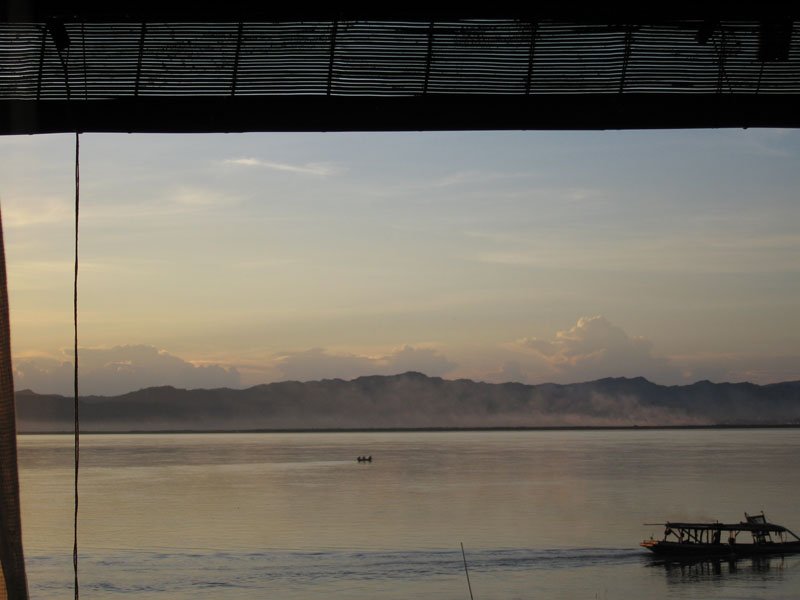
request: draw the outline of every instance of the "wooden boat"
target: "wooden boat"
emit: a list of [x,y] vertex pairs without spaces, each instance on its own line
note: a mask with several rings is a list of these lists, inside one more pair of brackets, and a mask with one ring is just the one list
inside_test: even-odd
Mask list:
[[680,558],[715,556],[736,556],[793,553],[800,552],[800,537],[785,527],[768,522],[763,512],[759,515],[745,515],[746,520],[740,523],[728,524],[717,522],[701,523],[679,522],[666,522],[663,540],[652,538],[640,542],[641,546],[659,555]]

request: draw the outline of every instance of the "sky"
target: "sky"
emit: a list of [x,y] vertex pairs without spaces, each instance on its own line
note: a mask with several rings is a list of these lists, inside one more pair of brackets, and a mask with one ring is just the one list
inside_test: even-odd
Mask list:
[[[82,134],[79,298],[81,391],[86,394],[118,394],[153,385],[184,387],[242,387],[282,380],[311,380],[418,371],[434,376],[496,382],[567,383],[607,377],[640,376],[669,386],[703,380],[766,383],[800,379],[800,201],[800,132],[791,129],[565,132],[462,132],[164,135]],[[0,136],[0,199],[8,260],[15,387],[45,393],[72,393],[72,268],[74,135]]]

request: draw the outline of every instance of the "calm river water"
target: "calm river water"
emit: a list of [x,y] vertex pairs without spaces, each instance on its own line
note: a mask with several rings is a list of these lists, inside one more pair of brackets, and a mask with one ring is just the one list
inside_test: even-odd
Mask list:
[[[405,599],[412,597],[463,600],[470,598],[459,544],[464,543],[475,600],[549,599],[796,599],[800,594],[800,556],[679,566],[655,562],[637,543],[662,529],[643,525],[669,519],[739,521],[745,512],[764,512],[773,521],[800,531],[800,480],[795,469],[800,451],[800,429],[769,430],[677,430],[278,434],[86,435],[82,438],[79,538],[81,593],[94,599],[130,597],[160,599],[246,598]],[[72,590],[72,452],[70,436],[20,436],[20,454],[25,546],[32,598],[67,598]],[[373,463],[357,464],[357,455],[373,455]]]

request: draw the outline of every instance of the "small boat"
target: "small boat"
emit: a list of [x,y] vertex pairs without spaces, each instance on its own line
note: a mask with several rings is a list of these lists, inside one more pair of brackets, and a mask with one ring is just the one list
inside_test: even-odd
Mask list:
[[641,542],[641,546],[659,555],[680,558],[715,556],[736,556],[793,553],[800,552],[800,537],[785,527],[773,523],[769,523],[763,512],[759,515],[749,515],[745,513],[745,521],[733,524],[714,522],[699,523],[683,522],[667,522],[663,524],[665,528],[663,539],[650,538]]

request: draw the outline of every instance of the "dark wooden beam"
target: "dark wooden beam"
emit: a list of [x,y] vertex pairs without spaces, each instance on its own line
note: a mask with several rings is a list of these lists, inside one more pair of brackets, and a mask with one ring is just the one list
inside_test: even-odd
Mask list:
[[526,96],[432,95],[408,97],[275,96],[267,97],[143,97],[113,100],[0,100],[0,134],[36,134],[74,131],[191,133],[263,131],[387,131],[444,130],[576,130],[693,128],[800,127],[800,113],[797,109],[797,97],[792,95],[670,94],[625,94],[539,95]]
[[633,4],[588,2],[575,0],[545,1],[521,5],[516,2],[475,3],[452,8],[434,7],[428,2],[343,2],[319,4],[313,7],[294,4],[257,3],[250,0],[229,0],[213,3],[167,2],[156,0],[6,0],[4,9],[0,9],[0,22],[42,22],[50,17],[69,22],[202,22],[261,22],[284,21],[401,19],[419,21],[480,18],[511,18],[525,20],[552,19],[598,23],[662,22],[666,20],[754,20],[800,16],[800,7],[786,3],[768,2],[694,2],[679,0]]

